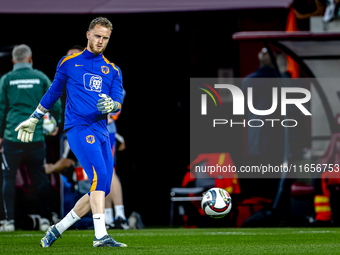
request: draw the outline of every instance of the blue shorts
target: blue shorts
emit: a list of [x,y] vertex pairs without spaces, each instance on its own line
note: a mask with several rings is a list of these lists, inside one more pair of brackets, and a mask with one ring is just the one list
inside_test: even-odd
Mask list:
[[89,194],[89,196],[91,191],[104,191],[107,196],[110,192],[111,183],[113,172],[113,158],[111,150],[110,138],[86,125],[78,125],[80,126],[75,126],[67,131],[67,137],[71,149],[79,161],[91,182],[91,188]]

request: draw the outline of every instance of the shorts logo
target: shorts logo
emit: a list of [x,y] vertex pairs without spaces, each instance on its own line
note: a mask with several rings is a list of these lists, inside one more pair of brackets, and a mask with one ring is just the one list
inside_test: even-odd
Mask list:
[[85,89],[89,91],[101,92],[102,90],[102,78],[101,76],[88,73],[86,73],[85,75],[84,73],[83,80]]
[[87,143],[93,144],[95,141],[95,139],[93,135],[88,135],[86,138]]
[[109,68],[106,66],[101,66],[101,70],[104,74],[108,74],[109,72]]

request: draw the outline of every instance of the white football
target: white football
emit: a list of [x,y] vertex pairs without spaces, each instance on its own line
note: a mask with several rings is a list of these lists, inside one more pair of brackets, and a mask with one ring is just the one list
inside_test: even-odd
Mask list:
[[55,128],[57,124],[56,120],[55,119],[50,113],[46,113],[44,116],[43,121],[43,133],[46,135],[50,135],[51,133]]
[[230,211],[232,207],[232,200],[230,195],[226,190],[219,188],[212,188],[207,191],[204,194],[201,202],[201,206],[206,215],[207,215],[213,218],[222,218],[227,215]]

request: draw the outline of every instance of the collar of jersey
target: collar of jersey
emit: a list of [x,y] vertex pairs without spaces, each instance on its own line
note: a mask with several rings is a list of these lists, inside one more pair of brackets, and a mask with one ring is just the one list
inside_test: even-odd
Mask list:
[[19,63],[18,63],[13,66],[13,71],[15,71],[19,69],[27,68],[32,69],[32,64],[28,63],[24,62],[26,63],[21,63],[23,62]]
[[91,52],[86,49],[85,49],[83,53],[81,54],[84,56],[89,58],[100,59],[101,59],[103,54],[102,53],[98,55],[95,55],[95,54]]

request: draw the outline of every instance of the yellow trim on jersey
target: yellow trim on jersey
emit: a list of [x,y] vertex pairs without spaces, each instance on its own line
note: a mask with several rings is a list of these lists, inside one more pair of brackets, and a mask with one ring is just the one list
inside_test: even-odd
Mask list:
[[225,158],[225,153],[221,153],[219,157],[218,164],[218,165],[222,166],[224,162]]
[[103,54],[103,58],[106,63],[111,65],[118,73],[119,77],[120,75],[119,69],[113,64],[115,63],[111,63]]
[[329,203],[330,201],[329,197],[320,195],[316,195],[314,198],[314,203]]
[[331,212],[331,207],[329,206],[316,206],[315,209],[316,214],[317,213],[322,212]]
[[77,56],[81,54],[85,51],[85,48],[82,52],[78,53],[74,53],[64,58],[60,65],[59,64],[59,68],[64,62]]
[[90,192],[93,191],[95,191],[97,186],[97,176],[94,166],[93,167],[93,173],[94,175],[91,187]]
[[234,187],[230,186],[225,189],[228,193],[232,194],[233,192],[233,188]]

